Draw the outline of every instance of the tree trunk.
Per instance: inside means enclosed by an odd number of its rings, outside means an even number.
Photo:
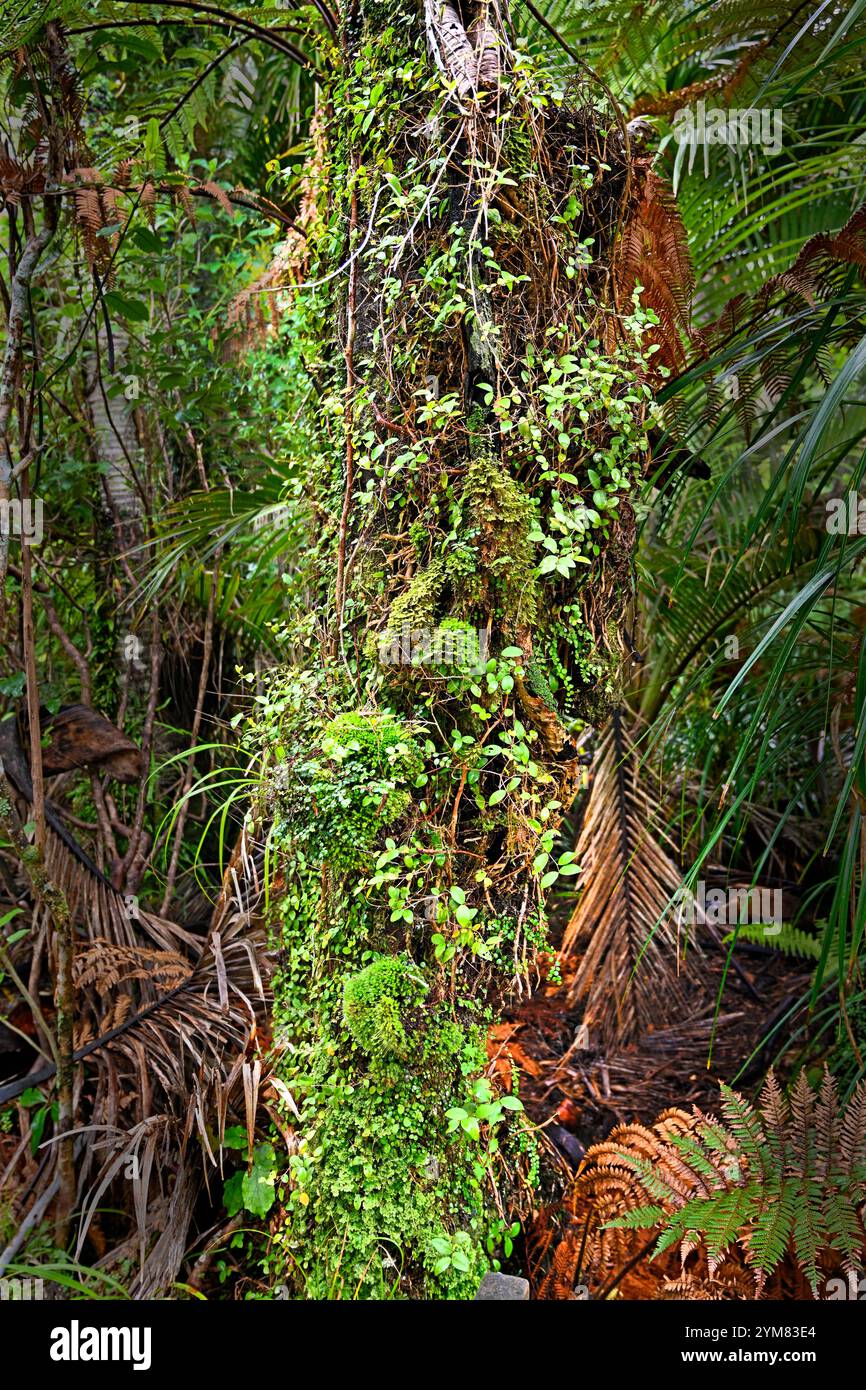
[[[320,523],[306,565],[330,618],[314,662],[277,677],[288,711],[275,742],[276,836],[287,863],[279,1017],[289,1047],[284,1077],[301,1109],[302,1149],[293,1159],[285,1245],[305,1293],[314,1297],[471,1297],[499,1247],[505,1223],[528,1207],[537,1162],[516,1098],[497,1099],[487,1079],[486,1030],[509,990],[527,987],[546,934],[545,895],[556,876],[556,830],[578,781],[577,732],[602,718],[617,696],[635,528],[630,498],[640,471],[648,396],[639,315],[621,316],[612,288],[612,246],[627,194],[626,151],[615,120],[582,95],[557,93],[516,52],[500,11],[484,4],[359,0],[344,13],[343,65],[328,95],[318,193],[323,231],[311,279],[326,282],[299,295],[294,326],[321,388],[313,430],[320,459],[310,479],[311,506]],[[331,321],[339,332],[324,370],[316,332]]]

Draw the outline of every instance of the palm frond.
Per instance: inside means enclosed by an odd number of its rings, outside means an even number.
[[[563,939],[562,952],[567,958],[585,939],[587,943],[571,987],[571,1000],[582,1002],[590,1041],[599,1036],[607,1043],[628,1041],[665,1022],[686,1016],[687,1002],[681,979],[688,944],[690,966],[700,953],[678,925],[672,906],[683,879],[669,851],[671,847],[664,832],[664,819],[641,771],[641,761],[621,710],[616,710],[602,738],[594,764],[589,798],[574,856],[581,867],[580,893]]]

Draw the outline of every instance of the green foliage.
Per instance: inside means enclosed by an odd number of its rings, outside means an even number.
[[[273,1206],[275,1198],[276,1155],[273,1143],[263,1142],[254,1145],[247,1168],[231,1175],[226,1181],[223,1188],[223,1201],[227,1214],[232,1217],[242,1210],[248,1211],[252,1217],[265,1218]],[[239,1127],[232,1127],[225,1132],[223,1143],[225,1148],[247,1150],[248,1138],[245,1130]]]
[[[753,942],[794,958],[818,961],[821,955],[821,940],[808,932],[789,923],[781,923],[781,930],[769,936],[764,925],[752,923],[744,923],[738,927],[735,935],[730,935],[725,939],[727,944],[730,940]]]
[[[302,761],[287,760],[278,773],[279,805],[293,839],[304,846],[312,859],[325,858],[342,867],[359,866],[365,862],[380,832],[396,824],[410,805],[413,785],[422,774],[424,759],[408,724],[387,712],[370,714],[347,712],[326,723],[317,742],[316,757]]]

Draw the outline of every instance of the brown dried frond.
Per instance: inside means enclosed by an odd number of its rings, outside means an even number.
[[[770,1287],[805,1275],[814,1297],[823,1270],[856,1268],[866,1248],[863,1220],[862,1178],[866,1141],[862,1120],[866,1085],[861,1083],[845,1112],[841,1112],[836,1085],[826,1068],[817,1094],[801,1071],[787,1105],[771,1071],[763,1089],[759,1108],[723,1087],[723,1121],[698,1110],[668,1112],[651,1126],[621,1124],[603,1143],[593,1146],[574,1182],[567,1208],[592,1212],[586,1266],[594,1286],[605,1283],[612,1269],[651,1248],[674,1220],[682,1271],[671,1280],[666,1265],[670,1249],[659,1256],[660,1273],[667,1276],[655,1297],[689,1296],[696,1279],[700,1297],[707,1296],[706,1268],[711,1286],[736,1290],[729,1296],[750,1296],[744,1282],[748,1274],[752,1297],[764,1297]],[[715,1199],[740,1192],[739,1206],[715,1204]],[[847,1164],[854,1169],[848,1191],[842,1180]],[[815,1192],[815,1180],[824,1180],[822,1191]],[[611,1229],[610,1222],[627,1222]]]
[[[664,1278],[655,1296],[658,1301],[678,1300],[695,1301],[752,1300],[754,1296],[753,1282],[748,1272],[742,1267],[726,1265],[724,1270],[708,1277],[696,1272],[688,1272],[675,1279]]]
[[[317,192],[323,168],[324,136],[322,121],[317,114],[311,126],[312,152],[306,164],[300,187],[301,194],[299,211],[295,224],[276,247],[265,270],[233,298],[228,309],[227,320],[232,332],[230,346],[233,355],[240,356],[254,346],[263,346],[269,333],[278,330],[280,320],[281,297],[277,291],[284,287],[288,289],[305,278],[308,270],[308,244],[310,233],[319,216]]]
[[[840,1136],[840,1159],[847,1172],[851,1172],[855,1164],[861,1160],[866,1147],[866,1084],[861,1082],[850,1101],[843,1117]]]
[[[147,218],[149,223],[153,226],[155,220],[156,202],[156,191],[152,182],[145,182],[141,187],[139,193],[139,203]],[[189,214],[190,210],[184,202],[184,206]]]
[[[808,240],[788,268],[771,276],[757,292],[750,296],[740,293],[726,303],[718,318],[691,332],[692,347],[688,367],[704,361],[720,348],[726,346],[751,325],[767,318],[774,298],[780,294],[804,301],[812,307],[834,296],[839,290],[847,267],[856,266],[862,280],[866,278],[866,206],[865,202],[836,234],[819,233]],[[791,381],[790,340],[783,324],[776,344],[767,343],[758,370],[737,364],[735,410],[747,437],[756,412],[757,396],[765,388],[772,399],[778,399]],[[715,420],[722,403],[717,383],[708,382],[705,418],[710,424]],[[852,341],[861,331],[859,320],[854,320],[846,332]],[[816,365],[820,374],[826,367],[819,357]]]
[[[0,158],[0,193],[9,206],[19,206],[22,196],[34,196],[44,192],[45,180],[44,166],[36,163],[24,165],[12,153],[1,153]]]
[[[117,188],[126,190],[129,186],[132,170],[134,166],[134,161],[127,158],[120,161],[116,166],[113,172],[111,181]]]
[[[109,238],[101,235],[104,229],[115,222],[116,194],[112,188],[105,184],[101,173],[97,168],[81,166],[73,169],[65,178],[74,184],[73,206],[75,222],[89,266],[105,272],[110,264],[112,251]]]
[[[195,228],[196,222],[192,198],[188,189],[185,185],[182,184],[177,187],[177,196],[184,209],[191,226]]]
[[[200,187],[202,191],[215,200],[219,205],[230,217],[234,216],[235,209],[226,192],[220,185],[213,181],[208,180],[201,183]]]
[[[756,307],[765,307],[774,293],[780,290],[800,296],[810,303],[828,297],[834,290],[833,276],[839,266],[854,265],[861,271],[861,278],[866,278],[866,204],[863,204],[852,216],[837,234],[821,233],[815,235],[804,244],[792,265],[785,271],[769,279],[756,296]]]
[[[618,303],[627,310],[636,287],[642,285],[641,305],[657,315],[659,323],[647,337],[658,346],[651,364],[681,370],[686,360],[685,344],[690,340],[691,303],[694,284],[687,234],[671,190],[653,169],[650,156],[640,156],[633,165],[635,191],[615,255],[614,276]]]
[[[175,1278],[184,1252],[186,1232],[200,1181],[183,1154],[194,1133],[206,1164],[216,1164],[212,1138],[223,1134],[226,1123],[244,1119],[254,1125],[260,1085],[266,1077],[268,957],[258,910],[263,894],[264,843],[244,832],[227,874],[207,940],[148,912],[112,888],[51,808],[45,855],[46,871],[67,899],[71,919],[80,932],[76,953],[76,1085],[80,1086],[78,1114],[83,1127],[113,1134],[122,1151],[136,1131],[145,1134],[157,1114],[165,1116],[165,1151],[159,1167],[173,1180],[172,1197],[167,1207],[156,1204],[152,1230],[167,1221],[136,1285],[149,1297]],[[15,806],[19,819],[28,815],[32,789],[26,764],[8,722],[2,746],[4,768],[24,806]],[[43,955],[54,948],[50,916],[36,911],[32,936],[34,949]],[[82,1193],[94,1163],[94,1145],[83,1148],[78,1174]],[[50,1184],[54,1169],[47,1163],[40,1182]],[[135,1198],[147,1204],[147,1182]]]
[[[669,116],[713,92],[723,104],[728,104],[748,75],[755,63],[765,51],[770,40],[764,38],[747,47],[733,68],[725,69],[720,73],[665,93],[639,96],[632,104],[629,114],[630,119],[646,116]]]
[[[562,954],[566,958],[587,942],[572,983],[570,999],[584,1002],[584,1019],[590,1031],[608,1042],[630,1039],[674,1016],[682,1020],[689,1012],[682,980],[685,942],[671,906],[683,879],[667,848],[660,811],[652,796],[621,710],[615,711],[604,735],[594,763],[589,799],[574,856],[581,867],[580,895],[563,937]],[[688,946],[688,959],[694,967],[701,959],[694,942]]]
[[[81,989],[94,988],[101,996],[129,981],[149,979],[163,991],[175,988],[193,972],[189,961],[177,952],[118,944],[102,937],[97,937],[77,953],[74,967],[76,988]]]
[[[786,1099],[784,1093],[772,1070],[768,1076],[762,1093],[760,1107],[761,1113],[768,1130],[774,1133],[780,1140],[788,1121],[789,1113]]]

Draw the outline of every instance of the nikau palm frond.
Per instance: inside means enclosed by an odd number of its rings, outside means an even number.
[[[582,890],[564,936],[562,954],[568,957],[584,939],[589,939],[571,987],[572,1001],[583,1001],[590,1042],[596,1032],[608,1043],[634,1039],[652,1026],[684,1016],[687,998],[681,980],[687,944],[690,955],[698,949],[681,937],[671,906],[683,878],[667,849],[661,814],[641,773],[640,759],[620,710],[615,711],[598,749],[589,798],[575,854],[582,871]]]
[[[230,1109],[244,1118],[251,1134],[263,1072],[256,1039],[267,1017],[269,967],[257,910],[263,894],[262,850],[245,830],[229,865],[206,939],[138,907],[137,900],[117,893],[51,809],[44,861],[52,882],[63,891],[74,923],[90,937],[76,955],[76,1062],[82,1069],[80,1110],[90,1117],[83,1130],[105,1134],[99,1146],[83,1146],[78,1167],[79,1196],[84,1207],[79,1235],[79,1250],[99,1199],[131,1156],[136,1158],[136,1216],[139,1229],[141,1267],[134,1290],[139,1297],[153,1296],[176,1276],[202,1175],[186,1154],[190,1138],[196,1132],[205,1166],[214,1165]],[[33,790],[11,720],[4,728],[1,765],[27,809]],[[146,1255],[144,1236],[152,1165],[158,1138],[161,1171],[175,1171],[171,1201],[154,1204],[146,1224],[156,1243]],[[0,1103],[52,1079],[57,1068],[52,1063],[0,1088]],[[49,917],[36,907],[28,947],[41,959],[53,950]],[[88,1196],[87,1189],[99,1148],[108,1150]],[[52,1181],[53,1167],[44,1167],[42,1187]]]

